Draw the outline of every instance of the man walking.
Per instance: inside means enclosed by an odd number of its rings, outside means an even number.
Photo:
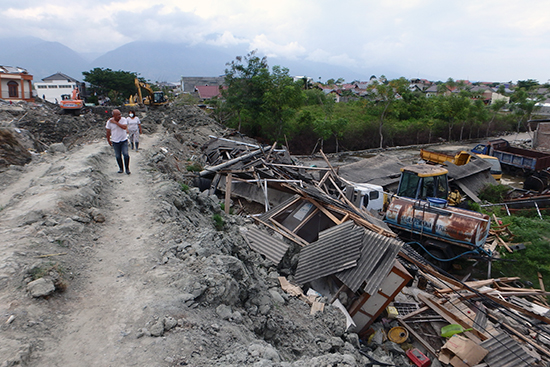
[[[125,168],[127,175],[131,174],[129,167],[129,161],[127,131],[127,122],[118,109],[112,110],[112,118],[109,119],[106,124],[106,137],[109,145],[113,146],[117,163],[119,167],[118,173],[123,173]],[[124,159],[124,166],[123,163],[123,157]]]

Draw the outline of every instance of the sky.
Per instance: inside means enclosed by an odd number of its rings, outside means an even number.
[[[222,47],[239,44],[267,55],[280,58],[318,61],[360,70],[366,75],[373,74],[368,70],[387,70],[387,77],[425,78],[432,80],[511,81],[535,79],[544,84],[550,77],[550,2],[536,0],[445,0],[276,0],[167,0],[161,1],[127,0],[0,0],[0,33],[4,36],[31,36],[62,43],[78,52],[101,54],[133,41],[159,41],[212,44]]]

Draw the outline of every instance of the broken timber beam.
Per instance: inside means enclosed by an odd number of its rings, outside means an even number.
[[[261,151],[263,150],[256,150],[249,153],[235,158],[215,166],[207,167],[203,168],[205,169],[199,173],[199,176],[204,176],[218,171],[233,164],[246,159],[251,158],[263,152]]]
[[[457,317],[450,311],[441,305],[426,297],[420,294],[418,296],[420,300],[446,320],[451,324],[457,324],[461,325],[464,329],[471,328],[471,325],[465,323],[462,319]],[[489,338],[488,336],[482,333],[477,330],[473,329],[472,331],[467,331],[463,333],[470,339],[479,344],[480,342]],[[472,322],[474,321],[472,318]]]

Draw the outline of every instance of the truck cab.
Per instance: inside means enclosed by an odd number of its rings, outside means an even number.
[[[398,196],[424,200],[431,198],[447,200],[449,191],[448,184],[448,170],[444,168],[425,164],[409,166],[401,168],[402,173],[397,193]]]
[[[353,185],[348,185],[344,191],[347,199],[351,201],[354,205],[363,210],[370,211],[380,212],[383,210],[385,197],[382,186],[365,183],[353,183]]]

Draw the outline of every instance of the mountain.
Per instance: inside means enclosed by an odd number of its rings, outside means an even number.
[[[82,72],[89,69],[88,62],[77,53],[71,49],[58,42],[52,42],[46,41],[33,37],[23,37],[19,38],[0,39],[0,65],[17,66],[27,69],[29,73],[33,75],[34,80],[37,81],[56,73],[61,72],[81,81],[83,79]]]
[[[146,79],[153,81],[178,81],[181,76],[216,76],[223,75],[227,63],[233,61],[238,56],[244,56],[249,52],[245,46],[225,47],[219,47],[207,45],[190,45],[182,43],[151,42],[135,41],[120,47],[103,55],[90,63],[95,67],[106,67],[116,70],[123,70],[137,72]],[[344,67],[304,60],[294,60],[272,57],[268,57],[268,63],[270,67],[277,65],[288,68],[291,75],[312,76],[316,82],[320,75],[323,81],[332,78],[336,79],[342,77],[349,81],[356,79],[367,80],[370,75]],[[261,49],[257,55],[262,56]]]
[[[170,81],[174,82],[180,80],[181,76],[218,76],[224,74],[225,63],[231,61],[238,55],[244,55],[246,50],[238,47],[230,48],[225,48],[206,45],[189,45],[181,43],[152,42],[148,41],[135,41],[124,45],[101,56],[90,64],[94,67],[105,67],[115,70],[120,70],[136,72],[146,79],[153,81]]]
[[[135,72],[147,80],[177,82],[183,76],[216,76],[223,75],[227,63],[233,61],[238,56],[245,56],[248,52],[246,46],[219,47],[205,44],[195,45],[180,43],[137,41],[126,44],[89,61],[92,54],[79,54],[58,42],[49,42],[33,37],[0,39],[0,65],[19,66],[25,68],[34,76],[34,80],[40,80],[59,71],[79,80],[83,80],[82,72],[90,70],[96,67]],[[388,68],[371,68],[367,71],[305,60],[268,57],[268,64],[271,68],[276,65],[289,68],[290,75],[311,76],[314,81],[343,78],[347,81],[366,80],[373,74],[378,76],[384,74],[391,79],[392,73],[381,71]],[[262,56],[261,49],[257,55]]]

